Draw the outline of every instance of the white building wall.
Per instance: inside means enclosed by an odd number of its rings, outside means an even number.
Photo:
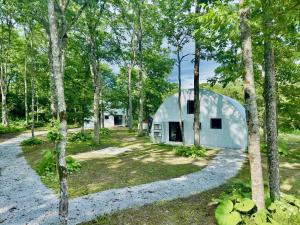
[[[201,144],[205,146],[212,147],[242,148],[246,148],[247,144],[247,128],[244,107],[242,106],[236,101],[228,97],[206,90],[200,89],[200,115],[201,127],[200,136]],[[169,141],[169,122],[180,122],[179,113],[178,100],[178,94],[174,94],[167,99],[165,101],[159,108],[153,118],[153,124],[151,130],[151,135],[154,141],[170,144],[178,144],[180,143]],[[194,95],[193,90],[184,90],[181,97],[182,107],[182,114],[184,126],[184,131],[185,143],[188,145],[193,145],[194,141],[193,120],[194,114],[187,114],[187,100],[194,100]],[[222,118],[222,129],[210,129],[210,118]],[[161,123],[161,138],[154,138],[154,123]]]
[[[113,109],[109,112],[105,112],[104,115],[105,117],[109,116],[108,117],[106,120],[104,117],[104,126],[105,128],[109,128],[116,127],[115,123],[114,122],[114,115],[118,115],[122,116],[122,121],[120,125],[116,125],[119,126],[125,126],[127,125],[126,120],[126,114],[125,110],[117,109]],[[86,122],[84,125],[85,128],[89,129],[93,129],[94,127],[94,119],[93,117],[89,119],[89,122]]]

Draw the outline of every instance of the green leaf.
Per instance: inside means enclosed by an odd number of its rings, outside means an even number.
[[[241,217],[239,213],[235,211],[232,212],[234,206],[232,202],[232,201],[227,199],[222,202],[221,203],[217,208],[215,212],[215,216],[217,221],[219,225],[234,225],[238,224],[241,220]]]
[[[252,210],[255,206],[255,205],[254,201],[248,198],[245,198],[243,199],[238,203],[235,204],[235,209],[241,212],[248,212]]]
[[[236,225],[242,221],[241,217],[239,212],[235,211],[232,212],[223,214],[222,214],[217,217],[216,218],[219,225]]]
[[[222,202],[220,204],[217,208],[216,210],[216,214],[221,214],[230,213],[233,209],[233,205],[232,201],[227,199],[228,200],[225,200]]]
[[[262,210],[261,210],[257,212],[252,216],[256,224],[262,224],[267,223],[267,216],[266,211]]]

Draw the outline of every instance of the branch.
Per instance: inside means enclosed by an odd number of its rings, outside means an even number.
[[[182,60],[186,57],[191,55],[195,55],[196,54],[189,53],[184,55],[180,58],[180,62],[182,62]]]
[[[67,24],[65,28],[62,33],[62,39],[72,27],[77,21],[81,15],[87,5],[87,1],[85,1],[85,3],[83,5],[78,11],[75,17],[71,19],[71,23]]]

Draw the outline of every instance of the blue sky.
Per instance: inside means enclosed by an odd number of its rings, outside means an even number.
[[[182,78],[182,88],[185,89],[189,88],[193,88],[193,70],[194,64],[190,61],[192,61],[194,56],[192,55],[191,56],[187,56],[182,63],[182,67],[181,65],[182,71],[181,70]],[[214,71],[218,65],[215,61],[209,60],[211,61],[207,61],[201,60],[200,63],[200,83],[206,82],[207,80],[208,79],[213,77],[215,73],[214,72]],[[174,67],[171,73],[167,79],[171,82],[178,83],[178,74],[177,65],[174,65]],[[185,45],[181,54],[184,55],[189,53],[193,55],[194,51],[194,42],[192,41]],[[116,65],[111,65],[113,70],[115,73],[119,73],[119,67]],[[172,58],[176,58],[176,56],[172,54],[171,56]]]
[[[182,77],[182,88],[192,88],[193,86],[193,70],[194,64],[191,62],[194,56],[190,55],[192,56],[187,56],[182,63],[182,67],[181,65],[182,71],[181,70]],[[214,71],[218,65],[215,61],[209,60],[211,61],[207,61],[201,60],[200,63],[200,83],[206,82],[207,80],[208,79],[213,77],[215,73],[214,72]],[[184,48],[182,52],[182,56],[189,53],[193,54],[194,52],[194,42],[189,42]],[[175,64],[172,72],[169,77],[170,82],[178,83],[178,72],[177,67]],[[175,59],[175,56],[171,56],[174,57]]]

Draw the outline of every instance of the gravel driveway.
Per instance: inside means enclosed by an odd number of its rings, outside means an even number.
[[[119,210],[143,205],[153,203],[157,201],[168,200],[185,197],[222,185],[229,179],[237,174],[246,158],[245,150],[229,149],[224,149],[219,151],[218,155],[213,159],[209,165],[200,171],[172,179],[159,181],[131,187],[109,190],[80,197],[70,200],[69,213],[69,224],[75,224],[94,219],[98,216],[108,213],[115,212]],[[31,134],[24,134],[0,144],[0,224],[58,224],[58,201],[57,197],[52,190],[44,186],[39,177],[31,168],[22,155],[22,151],[19,145],[21,141],[29,137]]]

